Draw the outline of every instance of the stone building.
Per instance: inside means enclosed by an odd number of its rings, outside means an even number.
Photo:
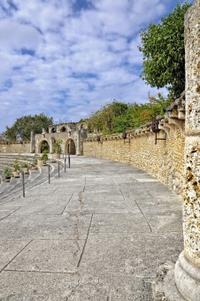
[[[69,152],[73,155],[79,155],[83,154],[83,139],[87,137],[87,130],[84,126],[73,123],[63,123],[49,126],[46,132],[43,128],[42,134],[31,134],[30,152],[41,153],[46,148],[51,155],[54,151],[54,145],[56,141],[61,141],[62,154],[68,154]]]

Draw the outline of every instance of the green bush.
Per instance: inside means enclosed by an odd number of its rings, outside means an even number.
[[[13,164],[13,168],[15,172],[19,172],[20,170],[20,165],[18,161],[19,160],[15,160]]]
[[[23,162],[25,163],[22,163],[21,167],[24,168],[29,169],[29,164],[27,162]]]
[[[60,154],[61,154],[62,150],[61,147],[62,141],[63,140],[60,139],[56,140],[56,141],[53,145],[53,153]]]
[[[8,167],[6,167],[3,172],[4,177],[7,178],[11,178],[12,174],[12,170]]]
[[[46,164],[46,163],[48,159],[48,152],[46,151],[42,154],[41,159],[45,164]]]

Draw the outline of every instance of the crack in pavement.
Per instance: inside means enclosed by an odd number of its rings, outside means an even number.
[[[7,215],[1,218],[0,217],[0,221],[1,221],[7,218],[13,214],[21,208],[22,207],[18,207],[18,208],[14,210]]]
[[[66,205],[60,215],[63,215],[67,207],[71,201],[73,197],[74,193],[72,193]]]
[[[152,228],[148,220],[147,219],[147,218],[141,208],[136,200],[134,200],[134,201],[137,206],[139,210],[143,216],[148,226],[151,233],[153,232]]]
[[[82,251],[82,252],[79,259],[77,266],[77,268],[80,266],[82,259],[86,246],[88,239],[91,226],[93,218],[94,213],[93,215],[92,213],[91,217],[88,229],[87,234],[84,245]]]

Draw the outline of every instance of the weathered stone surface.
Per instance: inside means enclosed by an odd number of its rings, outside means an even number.
[[[130,164],[146,171],[157,178],[160,181],[168,185],[172,189],[181,192],[183,188],[184,178],[184,150],[185,140],[184,129],[176,126],[171,126],[167,136],[167,141],[159,141],[155,146],[155,134],[149,131],[147,135],[142,134],[131,138],[129,143],[121,138],[118,140],[104,140],[102,144],[95,141],[84,141],[83,145],[84,155],[92,157],[102,158]],[[144,182],[153,181],[148,179],[144,180],[142,175],[140,180]],[[161,132],[160,137],[164,135]]]
[[[110,300],[119,301],[152,301],[151,290],[151,279],[149,278],[142,279],[139,277],[135,277],[117,276],[112,274],[102,275],[72,275],[66,274],[19,272],[10,272],[6,271],[2,273],[0,280],[0,299],[3,301],[64,301],[89,301],[93,300],[98,301],[106,301]]]
[[[48,272],[62,272],[75,273],[77,269],[77,265],[83,248],[84,240],[62,240],[35,240],[30,243],[24,251],[20,254],[7,266],[5,270],[31,271]]]
[[[178,291],[174,280],[174,264],[169,261],[164,264],[160,266],[158,271],[157,272],[156,280],[153,283],[153,300],[156,301],[183,301],[185,300]]]
[[[180,238],[175,245],[173,244],[169,244],[169,240],[174,241],[177,239],[177,234],[165,234],[161,235],[149,234],[149,230],[145,235],[142,231],[132,235],[122,234],[103,233],[96,235],[91,233],[85,250],[85,254],[82,260],[81,268],[84,272],[97,274],[110,273],[124,275],[139,275],[142,277],[147,277],[149,276],[154,277],[156,269],[161,263],[165,262],[169,258],[173,261],[175,261],[177,257],[177,252],[181,250],[182,244],[182,239]]]
[[[200,210],[199,212],[200,204],[200,92],[199,88],[200,78],[200,70],[199,66],[200,60],[200,54],[199,50],[200,46],[200,5],[199,1],[196,1],[195,5],[192,6],[187,14],[185,22],[186,69],[186,134],[185,161],[186,181],[186,185],[184,193],[184,240],[185,244],[184,249],[185,256],[189,259],[190,262],[200,267]]]
[[[20,252],[30,241],[26,240],[28,241],[19,240],[21,241],[15,240],[0,240],[0,255],[1,253],[0,260],[0,271],[12,260],[14,256]]]
[[[7,144],[0,143],[0,153],[29,153],[30,151],[30,143],[23,143],[25,144],[17,143],[13,143],[9,144],[5,143]]]
[[[198,0],[189,10],[186,16],[185,23],[185,41],[186,63],[186,119],[185,164],[185,178],[184,201],[184,215],[183,219],[184,241],[184,252],[181,253],[175,267],[175,280],[177,288],[185,300],[200,301],[200,210],[199,212],[200,204],[200,91],[199,87],[200,77],[200,70],[199,66],[200,58],[200,1]]]

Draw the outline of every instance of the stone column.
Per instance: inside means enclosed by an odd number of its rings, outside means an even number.
[[[34,153],[35,151],[35,137],[33,131],[31,131],[30,142],[30,153]]]
[[[77,129],[77,142],[76,155],[79,156],[80,154],[80,129]]]
[[[186,180],[184,192],[183,228],[184,240],[184,250],[179,257],[175,269],[175,279],[177,288],[185,300],[196,301],[200,301],[200,0],[196,0],[195,4],[189,10],[186,16],[185,23],[185,40],[186,62],[186,125],[185,161],[185,176]]]
[[[49,153],[52,154],[53,152],[53,142],[52,138],[50,138],[49,145]]]

